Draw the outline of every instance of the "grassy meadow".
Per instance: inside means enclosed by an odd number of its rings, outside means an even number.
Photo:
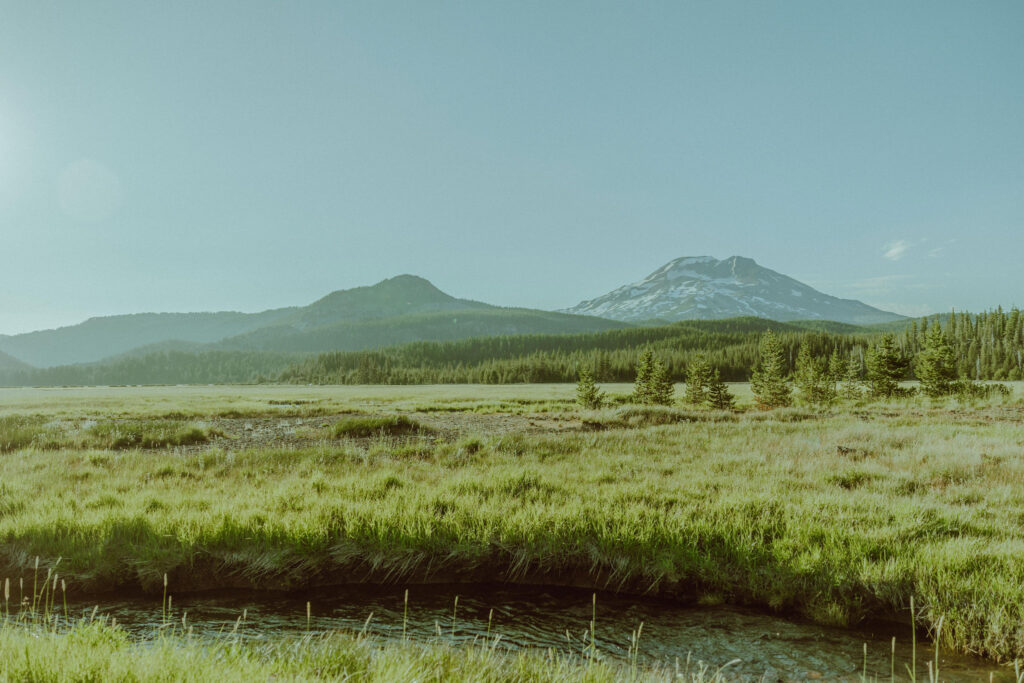
[[[165,575],[175,593],[233,586],[284,589],[346,583],[525,582],[622,590],[699,603],[748,605],[841,626],[879,618],[910,623],[910,598],[916,602],[915,624],[940,631],[941,647],[1007,661],[1024,658],[1024,402],[1019,384],[1012,398],[964,404],[921,399],[819,410],[795,408],[760,413],[749,408],[749,388],[733,384],[743,408],[737,412],[621,406],[586,412],[574,406],[572,385],[470,386],[400,387],[151,387],[0,390],[0,578],[32,580],[34,564],[56,571],[74,595],[134,589],[160,595]],[[317,642],[294,658],[242,646],[219,656],[181,639],[146,650],[145,661],[156,670],[181,647],[222,678],[278,675],[300,679],[331,668],[334,657],[366,680],[417,678],[394,673],[424,671],[424,678],[447,679],[447,672],[481,666],[475,680],[614,679],[622,673],[528,653],[509,655],[474,649],[391,647],[353,639]],[[69,636],[40,636],[9,626],[0,631],[0,674],[19,680],[22,662],[5,656],[35,643],[40,665],[70,648],[82,648],[89,666],[120,666],[135,654],[115,629],[85,624]],[[298,434],[288,447],[255,446],[234,432],[256,419],[272,426],[278,418]],[[497,430],[487,418],[521,420]],[[613,384],[609,392],[625,396],[630,387]],[[108,664],[90,659],[110,650]]]

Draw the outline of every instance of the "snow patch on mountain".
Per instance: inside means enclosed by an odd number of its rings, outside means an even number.
[[[620,287],[602,296],[580,303],[564,311],[633,322],[656,319],[668,320],[715,319],[744,316],[753,316],[777,320],[831,320],[856,324],[866,324],[899,320],[901,316],[874,308],[856,300],[841,299],[824,294],[796,280],[761,266],[751,259],[738,256],[720,260],[711,256],[675,258],[640,281]]]

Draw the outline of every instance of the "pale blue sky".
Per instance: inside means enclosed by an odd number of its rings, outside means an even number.
[[[1024,2],[427,2],[0,1],[0,334],[70,324],[94,315],[155,310],[253,310],[308,302],[327,293],[407,272],[422,275],[452,294],[507,305],[558,309],[640,278],[672,258],[685,255],[746,256],[832,294],[907,313],[1024,303]]]

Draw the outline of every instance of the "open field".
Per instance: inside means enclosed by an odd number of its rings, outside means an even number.
[[[515,412],[552,410],[574,410],[575,385],[563,384],[466,385],[455,384],[398,386],[376,385],[348,386],[239,385],[30,388],[0,388],[0,415],[35,414],[57,417],[122,417],[272,415],[329,414],[349,411],[368,412],[378,409],[409,412],[420,410]],[[729,383],[729,390],[737,396],[739,407],[749,406],[752,400],[749,383]],[[609,395],[625,397],[633,391],[632,383],[600,384]],[[1024,399],[1024,382],[1002,382],[1013,389],[1013,399]],[[920,397],[908,405],[930,406],[927,400]],[[684,384],[676,384],[676,397],[683,397]]]
[[[1014,399],[970,406],[922,401],[831,409],[725,413],[698,410],[621,407],[582,413],[572,405],[572,385],[417,387],[183,387],[0,390],[0,418],[45,428],[46,440],[25,442],[0,455],[0,577],[31,579],[36,556],[44,570],[54,566],[75,595],[115,589],[161,592],[165,573],[175,592],[234,586],[292,588],[355,582],[519,582],[615,589],[707,604],[743,604],[845,626],[880,617],[908,622],[911,595],[918,605],[917,623],[932,629],[942,620],[942,647],[1007,660],[1024,657],[1024,411],[1019,384]],[[190,443],[138,445],[88,441],[97,424],[145,424],[158,432],[167,421],[205,436]],[[359,431],[339,422],[402,414],[424,429]],[[245,436],[259,427],[279,436],[263,441]],[[5,632],[0,647],[21,637]],[[395,655],[411,667],[409,654]]]

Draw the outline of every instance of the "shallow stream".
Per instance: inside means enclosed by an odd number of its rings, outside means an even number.
[[[595,594],[579,589],[477,585],[429,585],[410,588],[406,616],[404,588],[346,587],[303,593],[244,592],[238,591],[172,596],[173,620],[180,625],[183,612],[196,637],[237,637],[255,640],[333,630],[365,631],[379,639],[411,638],[422,641],[439,638],[463,642],[499,638],[499,648],[550,648],[588,656]],[[595,641],[597,656],[628,661],[634,633],[640,628],[637,650],[641,664],[685,667],[689,656],[691,671],[699,661],[741,680],[859,680],[866,667],[868,679],[890,680],[892,637],[896,637],[895,678],[906,681],[912,659],[910,628],[888,624],[855,630],[837,629],[740,608],[687,606],[655,599],[597,593]],[[107,597],[97,601],[68,605],[74,616],[89,614],[97,603],[100,612],[140,636],[153,634],[163,621],[160,599]],[[1014,681],[1012,672],[988,660],[939,653],[940,679],[946,681]],[[935,657],[934,646],[920,640],[917,644],[917,680],[928,680],[927,662]]]

